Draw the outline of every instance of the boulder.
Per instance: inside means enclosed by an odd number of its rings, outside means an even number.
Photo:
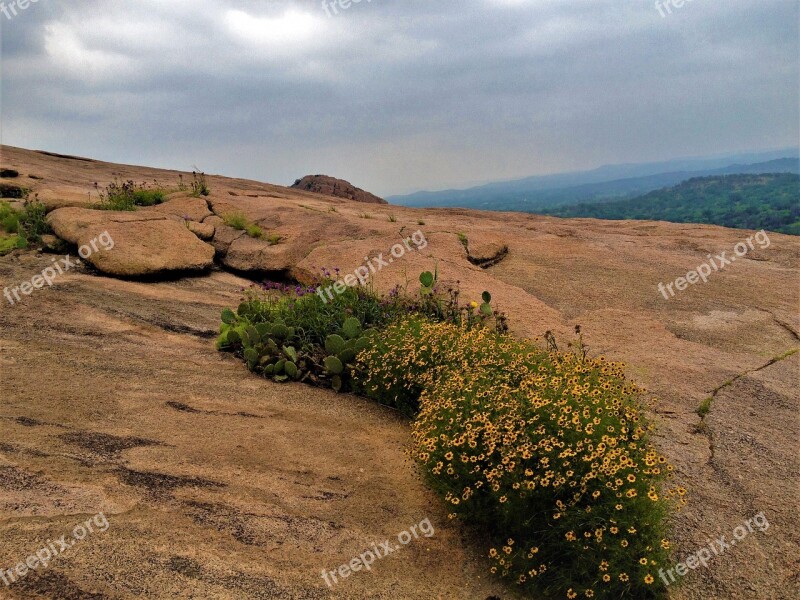
[[[487,235],[482,232],[474,231],[470,231],[467,235],[467,240],[465,244],[468,260],[473,264],[482,268],[486,268],[498,264],[508,254],[508,245],[491,235]]]
[[[60,208],[48,214],[48,222],[57,236],[83,249],[83,258],[104,273],[121,277],[159,276],[177,272],[205,270],[213,264],[214,248],[203,242],[179,220],[159,213],[103,211],[80,208]]]

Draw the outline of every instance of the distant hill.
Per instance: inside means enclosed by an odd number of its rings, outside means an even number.
[[[633,219],[712,224],[735,228],[763,229],[796,235],[800,235],[800,176],[790,173],[772,173],[768,174],[746,174],[693,178],[676,186],[654,191],[636,198],[605,203],[587,203],[540,211],[544,214],[563,217],[584,217],[621,220]]]
[[[386,201],[360,188],[356,187],[347,181],[324,175],[308,175],[295,181],[291,188],[309,191],[329,196],[352,200],[359,202],[378,204],[387,204]]]
[[[665,187],[677,184],[690,178],[741,173],[773,173],[777,172],[800,173],[800,155],[797,149],[786,149],[782,151],[733,155],[724,158],[679,160],[656,163],[605,166],[591,171],[533,177],[507,182],[494,183],[464,190],[449,190],[438,192],[420,192],[408,195],[388,197],[390,203],[419,207],[460,207],[484,210],[509,210],[535,213],[542,209],[566,205],[626,199]]]

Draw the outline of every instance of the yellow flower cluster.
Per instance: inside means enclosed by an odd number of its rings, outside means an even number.
[[[685,498],[679,491],[663,490],[660,481],[673,470],[647,440],[651,426],[645,421],[638,402],[642,390],[625,379],[622,364],[541,350],[533,343],[498,335],[486,329],[467,329],[439,323],[408,321],[388,328],[385,343],[358,356],[364,368],[366,385],[375,396],[402,402],[419,393],[419,413],[413,426],[411,455],[424,467],[456,516],[506,534],[501,544],[489,550],[493,572],[511,578],[520,585],[562,590],[568,597],[658,597],[653,575],[666,559],[669,543],[664,537],[664,516]],[[571,574],[589,572],[594,574],[576,581]]]

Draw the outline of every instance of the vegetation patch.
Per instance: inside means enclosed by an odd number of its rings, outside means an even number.
[[[0,202],[0,255],[6,254],[15,249],[22,249],[41,242],[41,236],[52,231],[46,221],[46,206],[37,200],[31,201],[26,199],[22,204],[21,209],[13,207],[9,202]]]
[[[131,180],[121,182],[116,179],[104,189],[100,189],[96,183],[95,186],[101,201],[96,207],[104,210],[127,211],[133,211],[142,206],[152,206],[163,203],[166,197],[166,191],[158,186],[157,182],[151,187],[146,184],[137,184]]]
[[[223,220],[224,224],[236,230],[243,231],[250,237],[256,239],[264,239],[270,246],[278,244],[283,238],[278,234],[266,234],[261,227],[247,218],[245,214],[237,211],[228,213],[223,216]]]
[[[413,417],[410,453],[449,508],[451,517],[481,530],[489,541],[486,551],[492,562],[491,571],[531,593],[557,597],[654,599],[667,597],[665,586],[656,573],[668,563],[670,546],[665,528],[669,514],[684,503],[685,489],[666,489],[672,468],[649,440],[653,426],[646,420],[641,402],[643,391],[624,377],[623,365],[589,357],[580,339],[572,352],[558,352],[551,333],[545,342],[518,340],[509,334],[505,316],[493,309],[491,294],[462,305],[459,289],[442,287],[435,272],[425,272],[415,294],[401,287],[382,297],[368,288],[351,288],[327,302],[312,288],[273,283],[249,289],[237,310],[224,310],[218,348],[241,356],[252,371],[278,381],[303,381],[361,394]],[[324,269],[320,289],[331,280],[331,273]]]

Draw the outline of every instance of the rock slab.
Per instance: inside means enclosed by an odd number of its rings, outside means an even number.
[[[105,211],[68,207],[55,210],[48,215],[48,220],[55,234],[66,241],[81,247],[98,248],[83,258],[104,273],[120,277],[161,276],[177,272],[205,270],[213,264],[214,248],[203,242],[180,221],[155,213]]]

